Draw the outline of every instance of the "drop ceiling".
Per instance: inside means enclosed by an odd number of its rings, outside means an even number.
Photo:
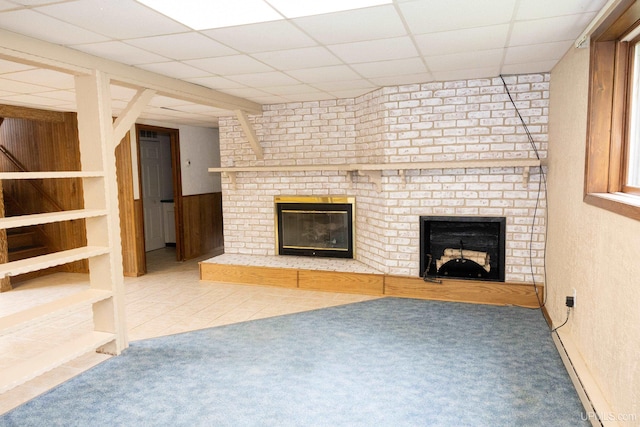
[[[605,4],[607,0],[395,0],[390,4],[334,13],[196,31],[134,0],[0,0],[0,28],[83,52],[210,88],[262,104],[267,104],[355,97],[384,86],[550,71]],[[67,74],[0,59],[0,103],[61,111],[76,111],[73,77]],[[215,127],[218,116],[229,115],[228,111],[156,95],[141,117],[150,121]],[[136,91],[112,84],[113,109],[116,114],[124,108]],[[228,0],[202,0],[208,7]]]

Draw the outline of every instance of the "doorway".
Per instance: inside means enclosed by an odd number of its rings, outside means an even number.
[[[175,256],[177,261],[183,261],[184,257],[181,221],[182,211],[181,176],[180,167],[178,130],[138,124],[136,126],[137,140],[139,188],[142,209],[142,228],[144,232],[145,255],[151,251],[175,249]]]

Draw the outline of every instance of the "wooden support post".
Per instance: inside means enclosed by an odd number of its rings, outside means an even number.
[[[112,291],[113,297],[93,305],[95,331],[115,334],[116,339],[100,349],[103,353],[118,354],[128,346],[124,304],[124,284],[122,250],[120,231],[115,149],[110,90],[110,82],[108,76],[103,72],[96,70],[92,75],[76,76],[75,81],[78,110],[78,131],[82,169],[89,171],[104,171],[104,177],[83,179],[85,209],[105,209],[109,212],[106,217],[86,219],[87,241],[89,246],[109,247],[109,253],[89,258],[90,278],[91,288]]]
[[[8,249],[7,234],[5,229],[0,229],[0,263],[4,263],[8,262]],[[10,291],[12,288],[9,275],[5,277],[0,277],[0,292]],[[4,203],[3,191],[2,186],[2,180],[0,180],[0,218],[4,218],[5,214]]]
[[[257,158],[261,160],[264,158],[262,147],[261,147],[253,127],[249,121],[247,114],[241,110],[236,110],[235,112],[237,117],[244,132]]]
[[[143,110],[153,97],[155,95],[156,91],[148,89],[143,90],[141,89],[136,94],[119,117],[115,121],[113,125],[113,139],[115,143],[114,149],[118,145],[143,111]]]

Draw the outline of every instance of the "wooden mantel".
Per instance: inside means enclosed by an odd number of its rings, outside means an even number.
[[[345,171],[359,175],[366,175],[380,192],[382,171],[387,170],[397,170],[406,178],[403,171],[410,170],[450,169],[489,168],[504,168],[519,167],[523,168],[523,182],[528,182],[531,167],[539,167],[544,164],[542,160],[534,159],[479,159],[476,160],[438,161],[430,162],[407,162],[385,163],[363,163],[341,164],[313,165],[254,166],[236,167],[219,167],[209,168],[208,172],[222,172],[228,176],[234,188],[236,184],[236,173],[243,172],[293,172],[316,171]]]

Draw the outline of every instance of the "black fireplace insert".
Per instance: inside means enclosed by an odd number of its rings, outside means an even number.
[[[420,276],[424,278],[448,278],[499,281],[505,281],[505,249],[506,219],[502,217],[460,217],[438,216],[420,216]]]

